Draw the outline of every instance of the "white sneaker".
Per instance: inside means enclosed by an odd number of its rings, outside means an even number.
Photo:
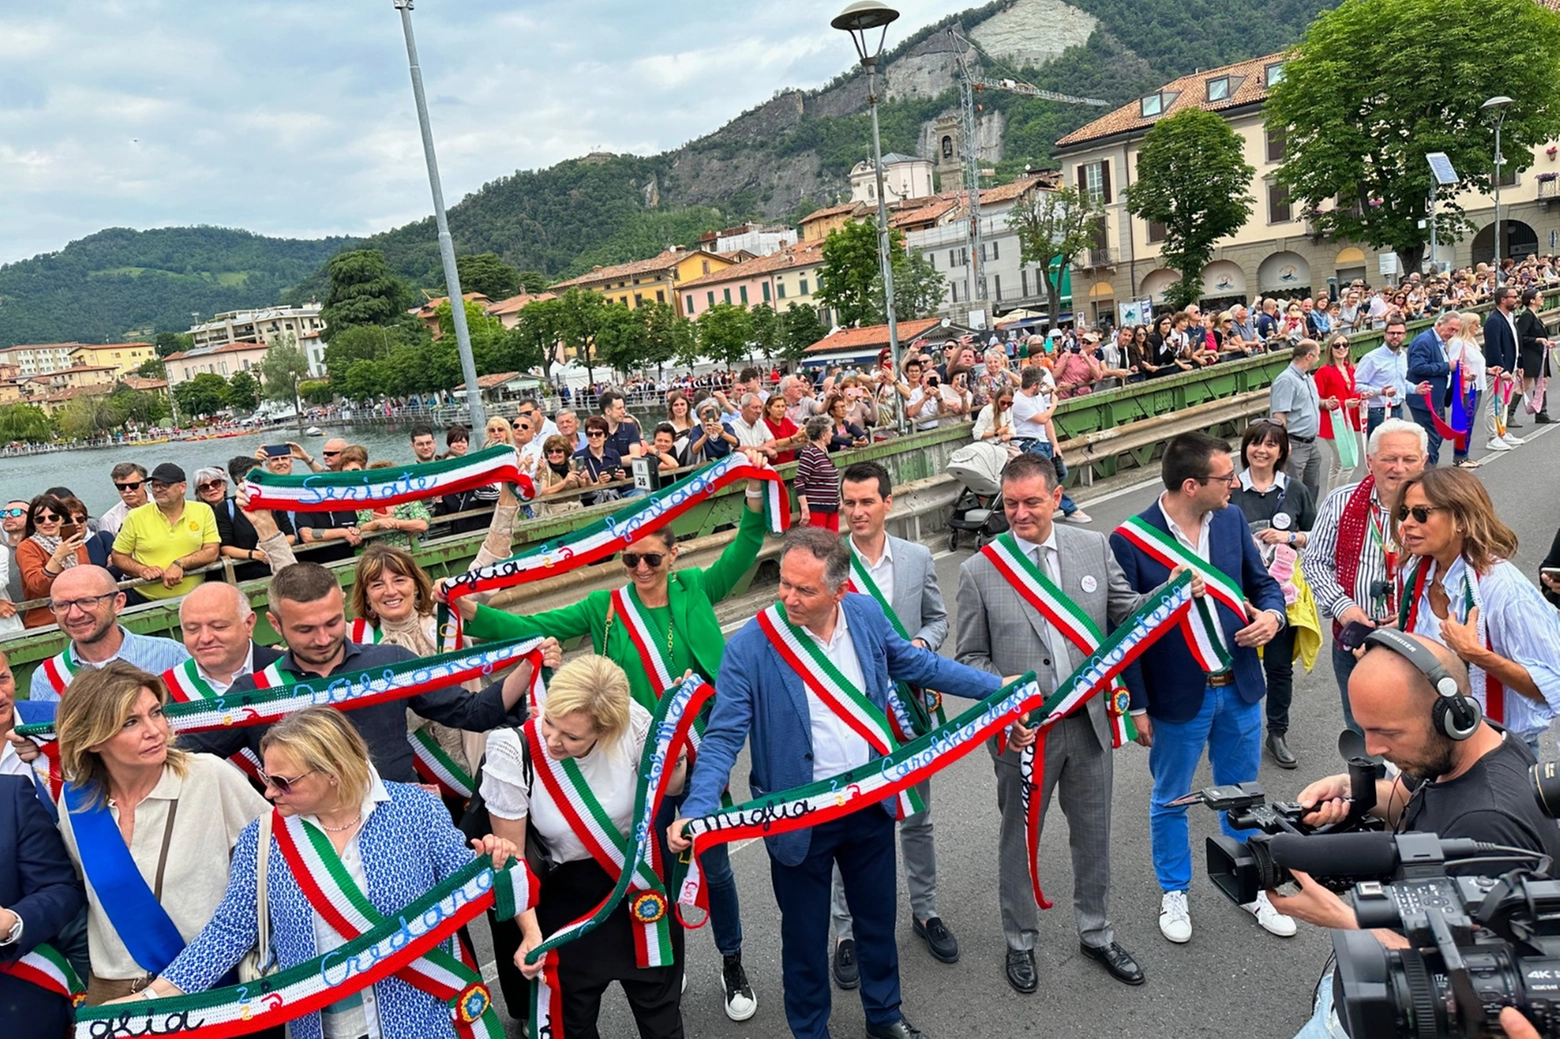
[[[1160,930],[1167,939],[1175,943],[1184,944],[1190,940],[1192,931],[1186,891],[1173,891],[1163,893],[1159,924]]]
[[[1242,908],[1252,914],[1260,926],[1271,934],[1282,937],[1288,937],[1296,935],[1297,927],[1293,918],[1279,913],[1271,903],[1266,892],[1260,892],[1255,901],[1243,904]]]
[[[1509,445],[1513,446],[1517,446],[1525,443],[1525,439],[1508,431],[1502,439]]]
[[[1064,521],[1077,524],[1087,524],[1093,521],[1091,517],[1081,509],[1076,509],[1075,511],[1064,516]]]
[[[1508,451],[1513,449],[1513,445],[1501,438],[1496,437],[1489,440],[1486,445],[1486,450],[1494,452]]]

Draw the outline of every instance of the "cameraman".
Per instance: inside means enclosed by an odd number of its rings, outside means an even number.
[[[1367,752],[1384,758],[1402,771],[1395,779],[1377,781],[1377,804],[1371,814],[1385,821],[1395,832],[1419,831],[1530,849],[1560,859],[1560,828],[1538,811],[1527,770],[1534,762],[1523,742],[1484,722],[1467,740],[1455,741],[1436,729],[1431,716],[1438,695],[1426,674],[1405,657],[1387,647],[1368,644],[1350,677],[1348,692],[1355,720],[1364,733]],[[1329,929],[1357,929],[1354,909],[1339,896],[1296,871],[1300,892],[1288,897],[1269,890],[1270,901],[1280,913]],[[1349,776],[1342,773],[1316,781],[1301,791],[1296,801],[1312,810],[1303,820],[1310,825],[1337,823],[1348,817]],[[1314,1016],[1296,1039],[1346,1036],[1332,1009],[1332,978],[1323,976]],[[1431,652],[1467,696],[1467,670],[1459,658],[1443,645],[1416,635],[1407,636]],[[1406,948],[1406,939],[1391,931],[1377,930],[1372,933],[1388,948]],[[1478,864],[1465,872],[1489,872],[1488,865]]]

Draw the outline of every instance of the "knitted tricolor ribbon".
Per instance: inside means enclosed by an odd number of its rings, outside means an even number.
[[[86,987],[75,971],[66,957],[48,944],[41,943],[30,952],[9,963],[0,963],[0,974],[7,974],[22,980],[29,981],[70,1001],[74,1007],[84,1003],[86,996]]]
[[[339,512],[349,509],[374,509],[453,494],[497,483],[508,483],[522,502],[536,497],[536,488],[530,477],[521,472],[515,449],[504,443],[476,453],[439,461],[381,469],[363,469],[342,473],[308,473],[301,476],[271,474],[262,469],[253,469],[243,483],[251,509],[283,509],[289,512]]]
[[[490,859],[483,855],[394,915],[378,915],[357,935],[330,953],[251,983],[198,993],[77,1009],[74,1039],[99,1039],[106,1036],[188,1036],[211,1039],[243,1035],[274,1026],[337,1002],[380,980],[412,968],[432,954],[443,958],[425,989],[450,1004],[451,1025],[458,1035],[500,1039],[505,1035],[485,985],[469,964],[442,949],[462,926],[492,907],[500,918],[511,918],[534,904],[539,885],[522,862],[515,861],[503,870],[494,870]],[[363,912],[358,922],[370,922]]]

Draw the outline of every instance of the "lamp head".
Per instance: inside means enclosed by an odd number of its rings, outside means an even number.
[[[1481,111],[1487,110],[1493,111],[1498,115],[1503,113],[1504,109],[1512,103],[1512,99],[1504,95],[1499,95],[1488,99],[1481,104]]]
[[[863,65],[874,65],[881,54],[887,26],[899,17],[899,12],[877,0],[859,0],[849,5],[829,23],[833,28],[849,32]],[[873,29],[882,29],[875,47],[869,47],[867,35]]]

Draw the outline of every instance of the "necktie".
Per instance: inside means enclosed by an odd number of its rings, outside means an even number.
[[[1071,673],[1072,667],[1068,641],[1053,624],[1046,622],[1047,641],[1053,662],[1053,670],[1058,682]],[[1035,562],[1041,568],[1057,587],[1061,587],[1059,570],[1055,557],[1055,549],[1042,546],[1035,549]]]

